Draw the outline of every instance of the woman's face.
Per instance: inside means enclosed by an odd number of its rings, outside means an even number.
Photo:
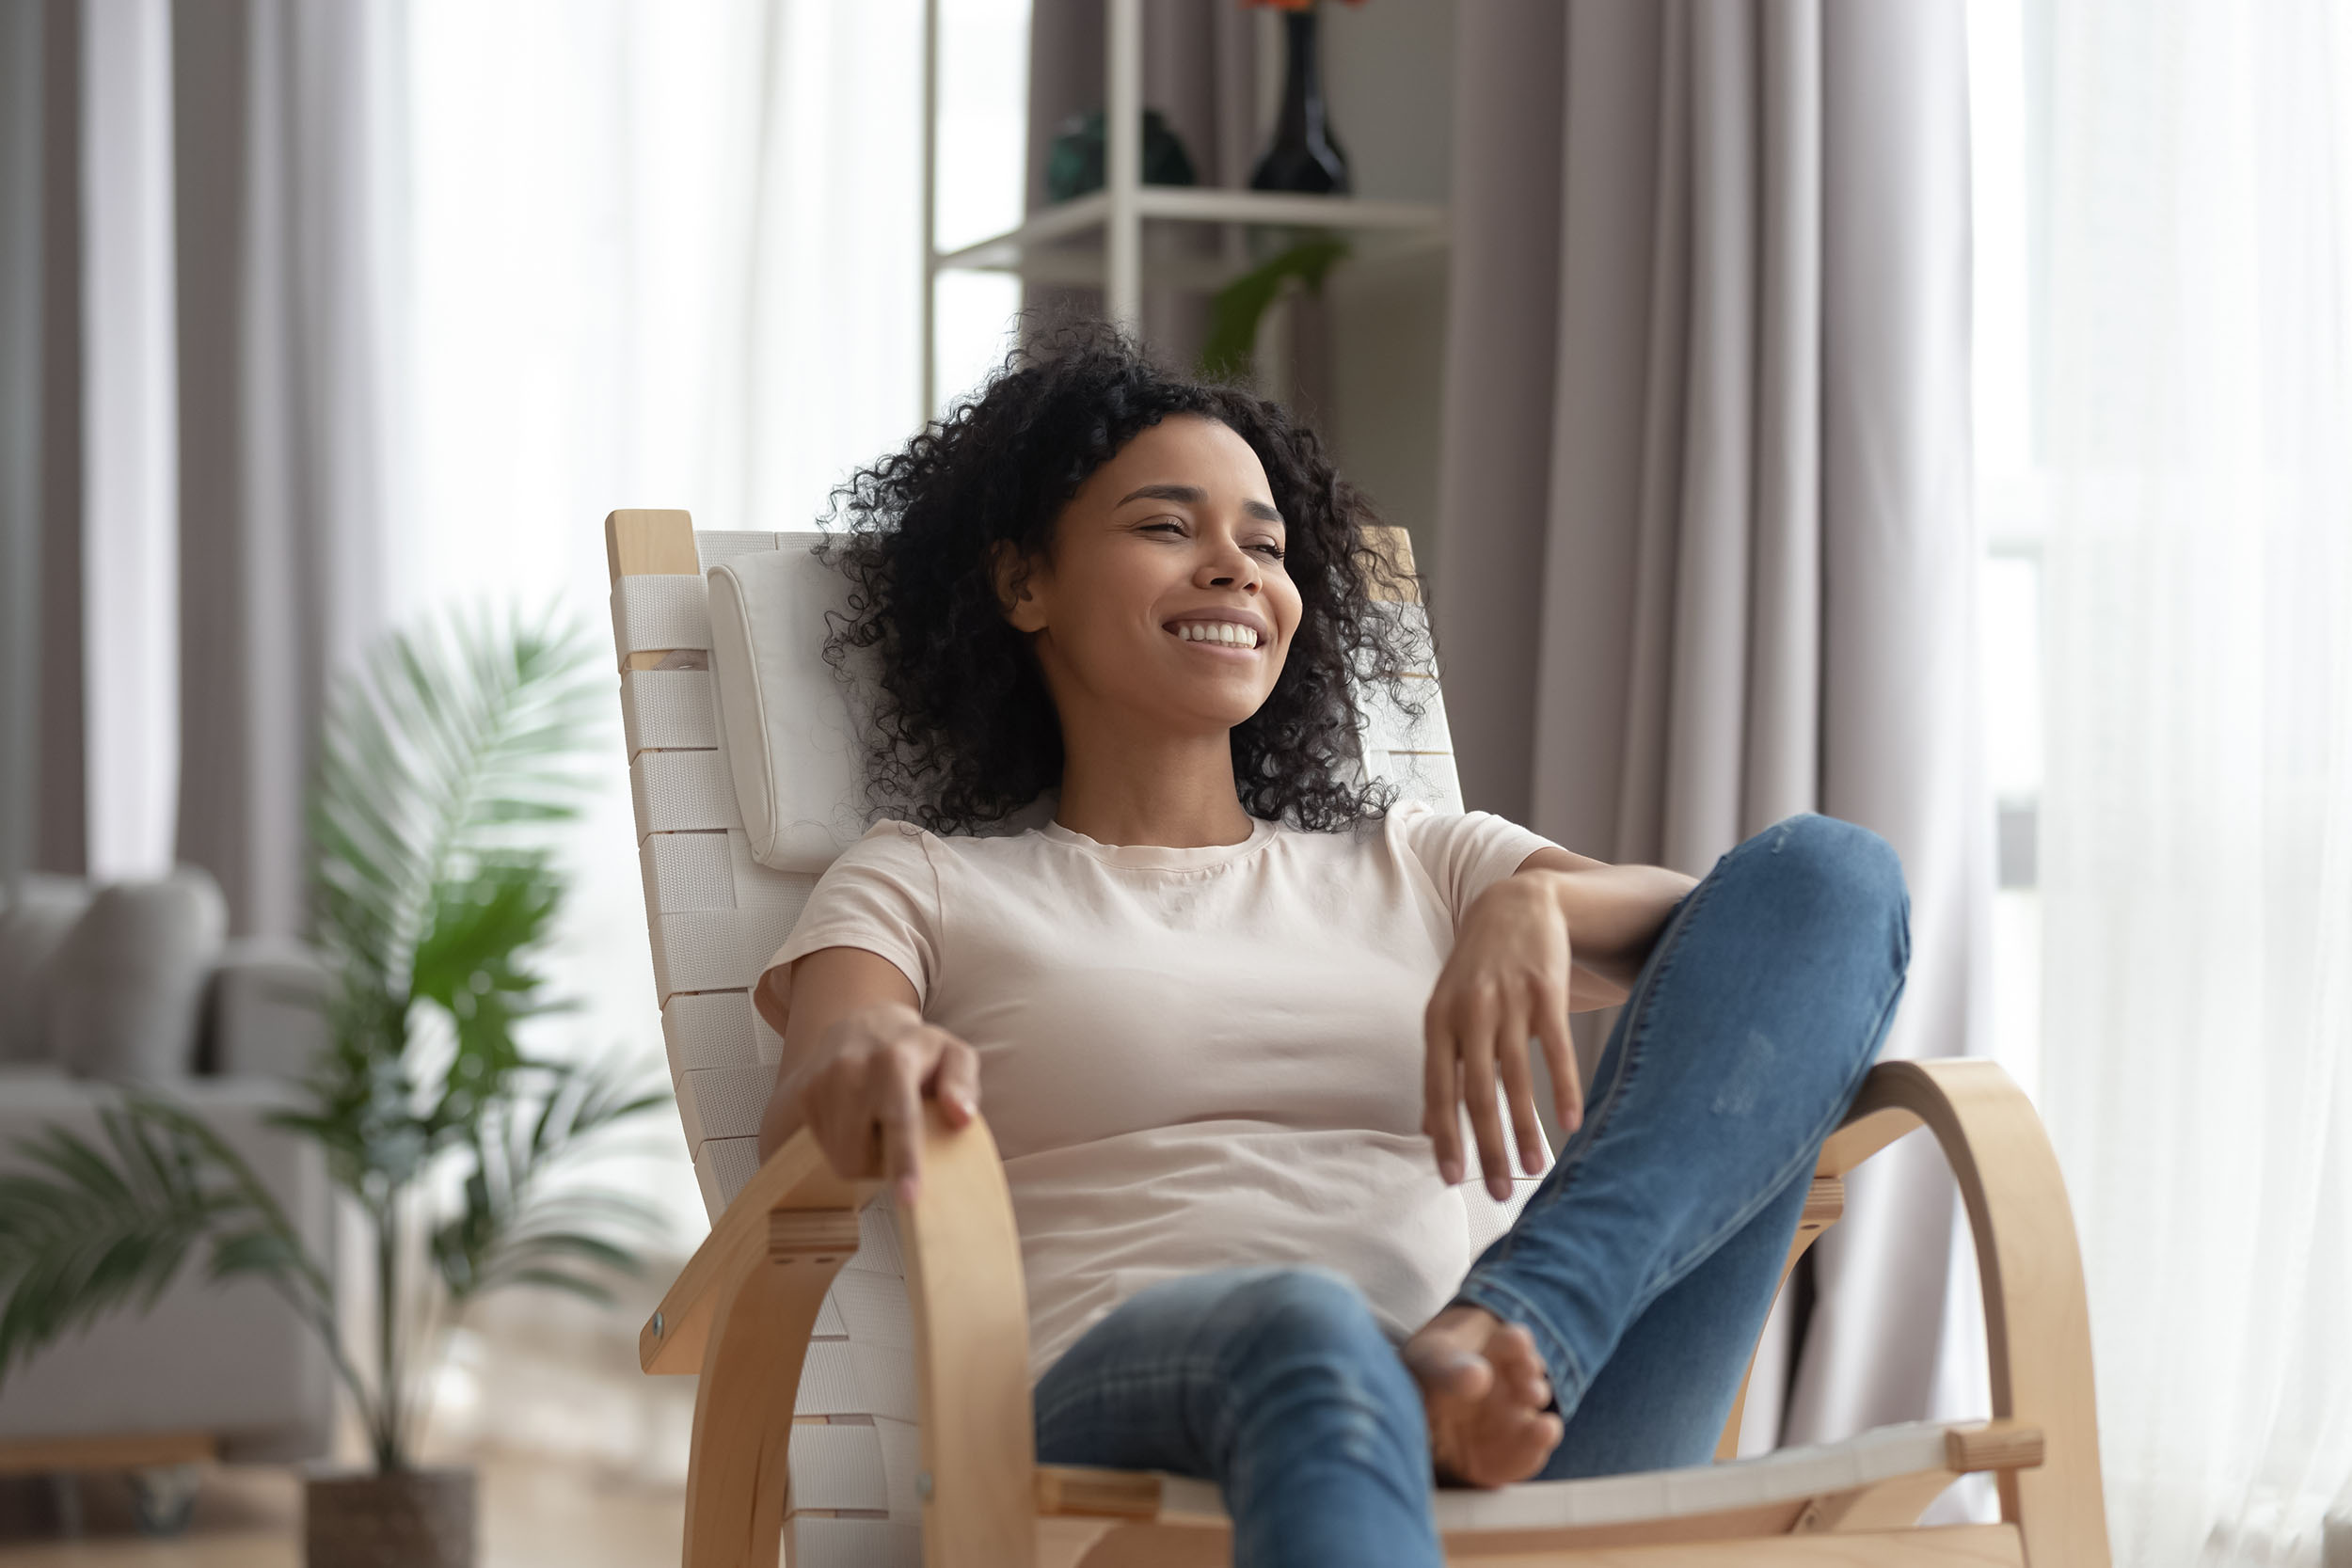
[[[1300,596],[1280,561],[1287,537],[1262,466],[1248,442],[1225,424],[1206,417],[1178,415],[1142,431],[1084,483],[1058,516],[1051,561],[1035,562],[1007,618],[1030,640],[1066,727],[1082,709],[1104,708],[1179,733],[1228,730],[1254,715],[1273,689],[1302,611]],[[1009,549],[997,562],[1000,594],[1010,602],[1013,574]]]

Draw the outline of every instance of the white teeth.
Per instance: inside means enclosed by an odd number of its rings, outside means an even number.
[[[1213,641],[1252,650],[1259,645],[1259,637],[1254,629],[1232,623],[1214,622],[1210,623],[1180,623],[1173,628],[1183,640]]]

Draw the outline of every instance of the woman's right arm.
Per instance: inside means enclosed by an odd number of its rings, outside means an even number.
[[[918,1193],[922,1099],[937,1098],[949,1127],[966,1125],[978,1106],[977,1053],[966,1042],[921,1020],[914,987],[898,966],[875,953],[853,947],[827,947],[803,955],[789,967],[789,1009],[783,994],[784,971],[769,971],[753,995],[759,1012],[783,1036],[783,1054],[760,1129],[759,1152],[763,1161],[805,1125],[836,1173],[846,1178],[880,1176],[896,1183],[896,1201],[912,1202]]]

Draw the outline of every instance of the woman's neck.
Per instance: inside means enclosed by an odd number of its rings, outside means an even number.
[[[1229,732],[1186,736],[1132,734],[1067,743],[1060,799],[1054,818],[1060,826],[1106,845],[1183,848],[1228,846],[1248,841],[1254,822],[1241,805],[1233,779]]]

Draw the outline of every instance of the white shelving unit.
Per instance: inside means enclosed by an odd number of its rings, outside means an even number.
[[[1000,270],[1042,282],[1101,286],[1109,318],[1131,329],[1139,325],[1141,294],[1145,282],[1215,291],[1253,264],[1229,245],[1225,258],[1196,253],[1146,255],[1143,221],[1315,228],[1364,236],[1388,254],[1443,246],[1447,237],[1447,210],[1438,204],[1223,188],[1145,185],[1141,182],[1141,0],[1105,0],[1105,188],[1040,212],[1019,226],[944,254],[936,246],[937,145],[939,111],[939,0],[925,0],[922,235],[924,247],[922,419],[928,422],[936,407],[935,290],[941,272]],[[1078,242],[1096,231],[1101,241],[1091,248]]]

